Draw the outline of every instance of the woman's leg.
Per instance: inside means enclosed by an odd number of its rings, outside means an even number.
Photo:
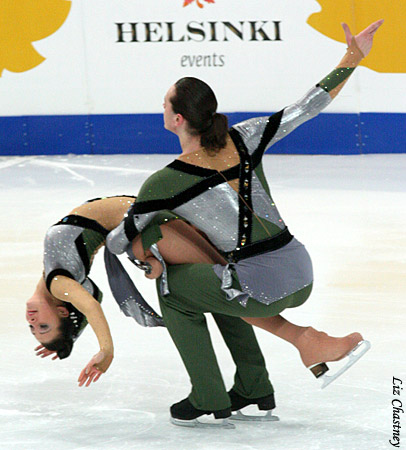
[[[227,262],[213,246],[193,227],[182,220],[172,220],[160,226],[162,237],[157,243],[160,252],[166,263],[170,265],[192,263],[227,264]],[[152,253],[148,250],[144,251],[140,236],[133,241],[133,251],[137,259],[144,260],[147,258],[152,257]]]
[[[309,367],[317,363],[335,361],[342,359],[350,351],[364,338],[358,333],[353,333],[347,336],[341,338],[329,337],[326,333],[318,331],[311,327],[304,327],[296,325],[288,321],[281,316],[279,315],[273,317],[259,318],[244,318],[245,321],[252,325],[259,327],[292,344],[298,349],[302,360],[305,366]]]
[[[341,338],[330,337],[326,333],[318,331],[311,327],[301,327],[288,321],[277,313],[288,307],[296,307],[303,303],[311,293],[311,285],[295,294],[272,304],[267,307],[267,317],[244,317],[245,322],[263,329],[289,342],[297,348],[303,362],[306,367],[323,362],[336,361],[342,358],[362,340],[362,336],[357,332]],[[161,254],[168,264],[205,263],[211,264],[216,263],[223,264],[227,263],[214,247],[194,228],[181,220],[174,220],[160,226],[163,238],[157,243]],[[143,248],[140,241],[134,245],[134,252],[142,257]],[[241,351],[236,353],[241,355]],[[263,311],[259,314],[264,315]]]

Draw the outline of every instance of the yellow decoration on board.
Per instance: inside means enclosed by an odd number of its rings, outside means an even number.
[[[9,71],[18,73],[27,71],[37,66],[45,60],[33,47],[32,42],[46,38],[58,30],[65,21],[69,13],[71,6],[71,1],[61,0],[0,0],[0,77],[4,69]]]
[[[345,37],[340,22],[346,22],[355,36],[373,22],[380,19],[386,20],[376,36],[371,53],[360,64],[378,72],[391,73],[406,73],[406,0],[317,0],[323,10],[313,14],[308,18],[307,23],[321,33],[334,40],[345,43]]]

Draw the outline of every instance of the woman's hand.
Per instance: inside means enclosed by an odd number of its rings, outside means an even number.
[[[348,25],[345,23],[341,23],[344,30],[347,44],[350,48],[352,41],[353,37],[358,47],[361,51],[365,58],[368,55],[372,47],[374,35],[381,25],[382,25],[384,21],[383,19],[373,23],[366,28],[354,37],[350,30]]]
[[[145,277],[149,279],[156,279],[160,277],[163,271],[163,266],[155,257],[151,256],[147,257],[145,262],[148,263],[151,267],[151,269],[149,273],[145,272]]]
[[[100,350],[97,354],[93,356],[89,363],[87,365],[82,371],[78,379],[79,387],[83,386],[86,382],[86,387],[88,387],[92,382],[96,382],[104,372],[106,372],[109,367],[110,366],[114,356],[112,351]]]
[[[41,358],[44,358],[48,356],[53,355],[52,360],[54,360],[58,359],[57,353],[58,352],[49,350],[42,345],[38,345],[34,350],[38,353],[36,353],[36,356],[41,356]]]

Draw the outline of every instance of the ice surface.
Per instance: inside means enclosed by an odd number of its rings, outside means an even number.
[[[372,344],[372,349],[349,371],[324,391],[308,370],[304,368],[295,349],[261,330],[257,332],[276,392],[278,423],[237,423],[236,430],[200,430],[175,427],[169,423],[169,406],[189,394],[189,381],[176,350],[165,329],[144,329],[121,313],[110,295],[101,256],[97,256],[90,275],[106,294],[103,305],[112,330],[115,346],[115,358],[110,370],[89,388],[78,388],[76,380],[83,367],[97,350],[97,343],[91,329],[87,329],[78,341],[70,358],[62,361],[36,358],[33,350],[36,345],[24,319],[25,300],[31,295],[42,271],[42,241],[46,229],[77,205],[90,198],[120,194],[136,194],[142,182],[150,173],[168,163],[173,157],[156,155],[74,156],[0,158],[0,237],[0,448],[8,450],[57,449],[221,450],[304,449],[365,450],[391,448],[392,424],[392,377],[406,381],[405,341],[406,337],[406,207],[406,155],[332,156],[265,156],[265,169],[276,204],[293,234],[306,245],[313,259],[315,274],[315,287],[311,297],[301,308],[285,312],[288,319],[339,335],[359,330]],[[227,386],[232,384],[233,362],[214,324],[210,319],[214,343]],[[139,288],[154,308],[159,309],[153,284],[131,265],[130,270]],[[402,413],[401,448],[406,441],[406,422]],[[400,400],[406,405],[406,393],[401,390]]]

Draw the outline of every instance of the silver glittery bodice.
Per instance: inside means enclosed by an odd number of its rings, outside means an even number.
[[[177,208],[173,211],[185,218],[206,234],[211,242],[219,249],[223,251],[232,251],[236,246],[238,234],[238,223],[239,205],[238,194],[226,182],[208,190]]]
[[[208,190],[177,208],[173,211],[186,219],[206,234],[211,242],[220,250],[226,252],[236,249],[238,234],[239,206],[239,199],[238,194],[228,183],[224,183]],[[253,210],[256,215],[267,220],[282,229],[286,227],[276,207],[254,173],[252,181],[252,192],[251,190]]]
[[[84,229],[80,227],[68,225],[54,225],[47,230],[44,242],[44,263],[45,279],[53,271],[60,269],[65,270],[71,274],[75,280],[81,283],[85,280],[86,274],[84,265],[75,245],[75,240],[82,234]]]
[[[87,278],[86,269],[82,259],[77,249],[75,242],[78,237],[82,234],[85,228],[71,225],[54,225],[47,230],[44,242],[44,256],[43,260],[45,280],[56,271],[61,270],[68,272],[74,280],[81,284],[92,296],[95,296],[95,285]]]

